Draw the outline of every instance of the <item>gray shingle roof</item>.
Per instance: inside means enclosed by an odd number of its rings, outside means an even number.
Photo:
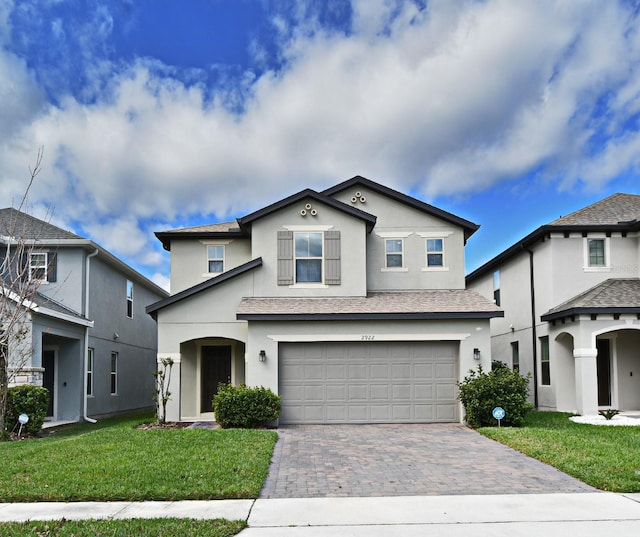
[[[19,211],[13,208],[0,209],[0,235],[6,237],[10,236],[28,240],[35,239],[41,241],[63,239],[81,239],[82,237],[27,214]]]
[[[396,316],[414,316],[418,318],[437,318],[458,317],[462,318],[503,316],[501,310],[491,302],[475,291],[467,290],[438,290],[434,291],[400,292],[373,292],[364,297],[302,298],[244,298],[239,305],[237,311],[238,318],[243,319],[272,316],[292,318],[309,316],[315,319],[322,317],[328,320],[334,318],[363,316],[369,318]]]
[[[636,220],[640,218],[640,195],[617,193],[593,204],[553,221],[550,225],[614,225],[624,222],[628,222]]]
[[[209,224],[190,227],[169,230],[166,232],[175,233],[194,233],[211,232],[215,233],[220,232],[236,231],[240,231],[237,221],[232,222],[228,222]]]
[[[636,278],[626,279],[608,279],[582,293],[551,309],[542,316],[543,322],[580,313],[592,313],[607,312],[611,313],[640,312],[640,279]]]

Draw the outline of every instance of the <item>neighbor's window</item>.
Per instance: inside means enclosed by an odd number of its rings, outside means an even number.
[[[605,247],[605,239],[588,239],[588,267],[602,267],[606,266]]]
[[[220,273],[224,271],[224,256],[225,250],[224,245],[207,245],[208,271],[210,273]]]
[[[29,279],[32,280],[47,281],[47,253],[42,252],[40,253],[31,253],[29,257]]]
[[[519,342],[515,341],[517,342],[511,342],[512,360],[512,367],[513,371],[515,371],[519,372],[520,370],[519,344]]]
[[[541,366],[541,385],[545,385],[547,386],[551,384],[550,379],[550,365],[549,344],[549,340],[548,336],[540,337],[540,344],[541,358],[540,362]]]
[[[94,396],[94,348],[88,348],[87,361],[86,382],[87,380],[86,389],[86,396]]]
[[[426,253],[427,267],[444,267],[444,240],[441,238],[427,238],[426,241]]]
[[[111,355],[110,383],[110,391],[111,395],[117,395],[118,391],[118,352],[112,352]]]
[[[500,286],[501,288],[500,275],[500,271],[498,270],[493,273],[493,286],[494,292],[493,290],[494,303],[498,306],[500,306],[501,299]]]
[[[323,240],[323,232],[297,232],[294,234],[295,276],[295,283],[322,283]]]
[[[403,239],[385,239],[385,263],[386,268],[401,268],[404,266],[403,257],[404,257],[403,250]]]
[[[132,318],[133,314],[133,290],[134,286],[133,282],[127,280],[126,287],[127,317]]]

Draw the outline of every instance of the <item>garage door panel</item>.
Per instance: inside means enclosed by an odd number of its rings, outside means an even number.
[[[337,379],[344,379],[346,375],[346,370],[347,370],[345,365],[331,364],[327,364],[326,369],[326,377],[328,380]]]
[[[385,379],[385,380],[389,378],[389,364],[370,364],[370,377],[372,380],[381,379]]]
[[[332,342],[328,343],[283,343],[279,349],[279,392],[282,397],[281,423],[329,423],[446,422],[456,421],[458,409],[456,379],[456,369],[458,344],[453,342]]]
[[[435,377],[438,379],[452,379],[454,376],[454,364],[441,364],[439,363],[435,365]]]
[[[390,389],[389,385],[385,384],[381,385],[375,384],[370,386],[370,397],[372,401],[388,401],[390,397]]]

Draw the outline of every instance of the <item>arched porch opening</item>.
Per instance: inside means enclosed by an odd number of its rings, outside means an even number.
[[[212,401],[220,383],[229,383],[233,385],[239,385],[245,383],[245,342],[222,337],[206,337],[183,342],[180,346],[181,363],[180,384],[180,417],[181,421],[200,420],[214,420]]]
[[[556,407],[558,411],[572,412],[576,411],[575,359],[573,355],[574,343],[574,339],[572,335],[566,332],[562,332],[555,338],[556,364],[557,369],[556,374],[557,387],[556,394]]]

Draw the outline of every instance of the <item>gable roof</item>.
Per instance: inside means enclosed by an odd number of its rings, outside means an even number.
[[[0,236],[7,238],[13,238],[18,237],[28,240],[37,240],[41,241],[65,239],[81,239],[82,237],[37,218],[13,208],[0,209]]]
[[[505,314],[493,303],[474,291],[462,289],[406,292],[372,292],[362,297],[294,298],[243,298],[237,310],[237,318],[243,320],[279,321],[286,320],[300,320],[335,321],[339,320],[448,319],[471,319],[500,317]]]
[[[347,189],[355,187],[359,185],[364,186],[380,194],[388,197],[413,208],[443,220],[452,224],[463,228],[465,241],[478,230],[480,226],[474,223],[412,197],[366,178],[359,175],[323,191],[322,194],[328,196],[332,196]]]
[[[640,313],[640,278],[629,278],[627,279],[608,279],[582,293],[551,309],[540,317],[542,321],[551,321],[580,314],[617,313]]]
[[[617,232],[629,232],[640,231],[640,195],[617,193],[586,207],[538,228],[469,274],[466,278],[467,285],[487,273],[492,271],[508,260],[546,238],[552,232],[577,233],[600,232],[608,233]]]
[[[373,228],[377,220],[376,216],[370,214],[366,212],[343,203],[333,198],[317,192],[311,189],[306,189],[299,192],[252,213],[244,217],[238,219],[238,223],[241,229],[248,229],[253,222],[257,220],[280,210],[300,201],[310,199],[329,206],[337,210],[348,214],[365,222],[369,231]]]
[[[129,278],[142,284],[157,294],[164,296],[169,295],[166,291],[110,252],[91,240],[83,237],[13,208],[0,209],[0,242],[9,243],[19,241],[44,247],[52,246],[59,247],[75,247],[99,253],[102,260],[123,273]]]
[[[152,304],[146,307],[146,313],[150,315],[156,320],[158,311],[168,306],[190,297],[206,289],[213,287],[247,272],[262,265],[262,258],[256,258],[246,263],[205,281]]]

